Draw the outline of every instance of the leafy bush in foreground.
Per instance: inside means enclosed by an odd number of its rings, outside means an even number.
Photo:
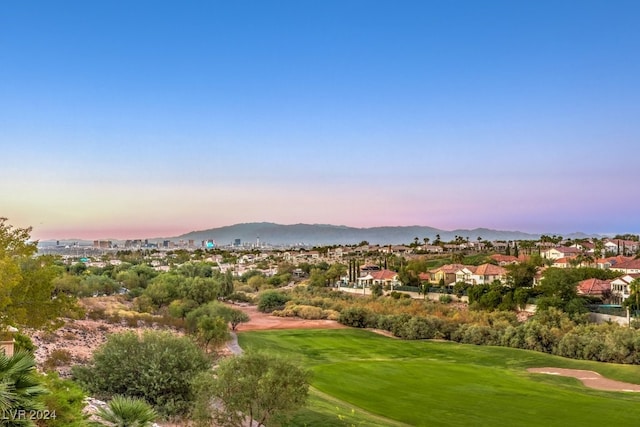
[[[191,339],[174,335],[168,332],[148,331],[141,335],[131,332],[110,335],[107,341],[94,354],[90,366],[77,366],[73,368],[73,373],[78,382],[97,397],[107,399],[117,395],[146,399],[161,415],[176,415],[186,413],[194,399],[194,395],[191,384],[191,379],[201,372],[210,369],[211,364],[208,358]]]

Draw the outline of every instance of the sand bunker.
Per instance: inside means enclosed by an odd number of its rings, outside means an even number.
[[[531,368],[526,371],[530,372],[573,377],[579,379],[586,386],[595,389],[608,391],[631,392],[640,392],[640,385],[608,379],[598,373],[593,371],[557,368],[547,367],[542,368]]]

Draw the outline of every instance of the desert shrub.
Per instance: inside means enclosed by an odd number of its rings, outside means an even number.
[[[87,311],[87,317],[91,320],[100,320],[105,318],[106,317],[106,313],[104,309],[100,308],[97,308]]]
[[[281,292],[275,291],[266,291],[259,295],[258,304],[258,310],[262,312],[269,313],[275,310],[279,310],[283,309],[286,303],[290,298],[285,294]]]
[[[396,300],[400,298],[402,294],[401,293],[396,291],[391,291],[393,292],[390,292],[389,296]]]
[[[288,306],[281,310],[275,310],[271,313],[273,316],[282,317],[296,317],[296,313],[295,306]]]
[[[44,361],[43,365],[44,369],[48,371],[53,370],[57,367],[63,366],[67,366],[71,363],[73,358],[71,354],[68,350],[64,349],[56,349],[51,352],[48,358]]]
[[[439,296],[439,301],[442,303],[447,304],[451,303],[453,299],[451,295],[447,294],[443,294]]]
[[[125,322],[126,326],[134,328],[137,328],[139,325],[139,321],[137,316],[128,316],[125,318]]]
[[[362,307],[352,307],[346,309],[341,312],[338,321],[345,325],[360,328],[377,327],[377,315],[369,309]]]
[[[115,313],[111,315],[107,315],[105,319],[106,322],[112,324],[120,324],[122,320],[118,314],[116,313]]]
[[[146,331],[141,335],[131,332],[110,335],[105,343],[94,354],[89,366],[76,366],[71,370],[77,381],[98,398],[108,399],[115,395],[120,395],[145,399],[161,414],[168,416],[186,413],[195,397],[190,381],[199,373],[210,369],[210,361],[204,353],[191,339],[174,335],[168,332]]]
[[[400,337],[404,334],[404,329],[406,325],[411,319],[411,315],[404,313],[396,315],[392,315],[390,321],[391,327],[392,328],[388,330],[395,336]]]
[[[502,335],[500,345],[502,346],[514,348],[525,348],[524,329],[522,326],[511,326],[507,327]]]
[[[334,310],[328,309],[327,310],[323,310],[323,318],[330,320],[338,321],[340,316],[340,312]]]
[[[553,353],[562,335],[559,329],[539,322],[531,319],[522,326],[524,334],[524,342],[521,348],[548,353]]]
[[[297,306],[297,316],[304,319],[314,320],[323,318],[323,311],[321,308],[312,306]]]
[[[440,338],[442,335],[440,331],[440,328],[442,321],[434,316],[424,317],[414,316],[397,326],[395,335],[402,338],[411,340],[422,339]]]
[[[46,332],[44,332],[41,336],[41,341],[45,343],[51,343],[55,341],[56,341],[57,337],[55,333],[50,331]]]
[[[245,293],[241,291],[237,291],[230,294],[227,298],[227,300],[236,302],[240,302],[249,303],[253,302],[253,299]]]
[[[241,294],[251,293],[255,292],[255,289],[252,287],[246,284],[243,284],[236,287],[234,287],[235,292],[234,293],[243,293]],[[231,294],[232,296],[233,294],[233,293]]]
[[[370,286],[371,295],[374,297],[379,297],[383,295],[383,289],[382,285],[378,284],[374,284]]]
[[[75,333],[71,332],[65,332],[62,337],[64,340],[69,341],[73,341],[78,339],[78,337]]]
[[[480,345],[499,345],[501,341],[501,336],[500,331],[490,326],[471,324],[462,324],[452,335],[452,340],[462,343]]]

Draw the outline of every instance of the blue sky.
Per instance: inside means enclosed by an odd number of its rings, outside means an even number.
[[[636,163],[640,153],[640,25],[640,3],[633,1],[297,1],[172,2],[150,1],[20,1],[0,1],[0,144],[4,159],[0,172],[0,214],[17,226],[34,226],[34,238],[155,237],[250,221],[329,223],[356,226],[427,225],[446,229],[484,227],[539,232],[639,232],[640,194],[636,187],[640,173]]]

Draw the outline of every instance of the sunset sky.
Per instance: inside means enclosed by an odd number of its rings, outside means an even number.
[[[640,232],[640,2],[611,0],[451,1],[300,0],[282,1],[24,1],[0,1],[0,215],[16,226],[33,226],[33,238],[138,238],[167,236],[243,222],[318,223],[365,227],[385,225],[424,225],[447,229],[483,227],[541,233],[593,233]]]

